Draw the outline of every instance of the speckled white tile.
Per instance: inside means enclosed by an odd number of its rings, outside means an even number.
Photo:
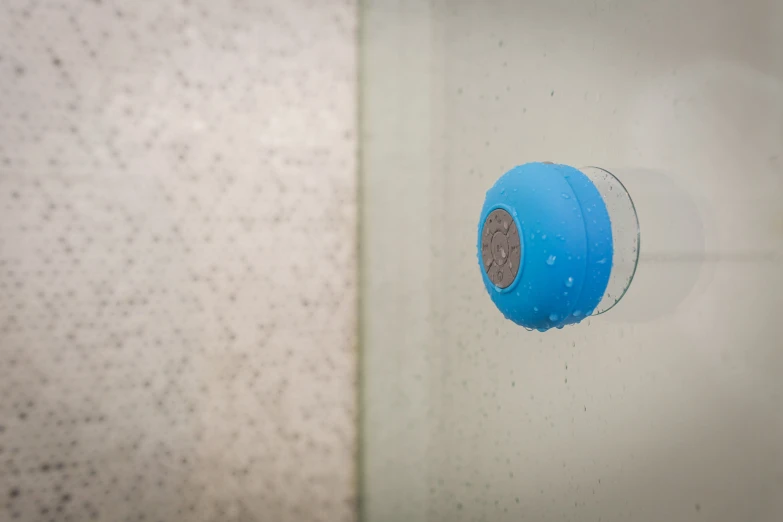
[[[356,340],[355,175],[356,6],[354,1],[231,1],[7,0],[0,5],[0,521],[354,521],[355,379]]]

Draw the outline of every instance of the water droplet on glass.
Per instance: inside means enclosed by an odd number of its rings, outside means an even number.
[[[599,260],[598,259],[597,264],[604,264],[608,261],[607,260],[606,258],[603,258]]]
[[[562,330],[564,327],[564,325],[560,325],[556,326],[556,328]]]
[[[531,233],[530,235],[530,239],[533,240],[535,239],[535,234]]]
[[[538,312],[539,310],[539,308],[535,306],[534,305],[533,310],[534,312]]]
[[[567,193],[562,193],[561,196],[565,199],[570,199],[570,195],[566,194]]]
[[[565,284],[565,286],[570,288],[571,287],[572,287],[574,282],[573,277],[570,277],[570,276],[566,279]]]
[[[501,190],[501,195],[505,194],[506,190],[505,188]]]
[[[550,266],[554,265],[556,260],[556,256],[555,255],[551,255],[547,258],[546,263],[546,264]]]
[[[542,235],[541,239],[544,240],[548,237],[547,236],[545,233],[544,235]]]
[[[580,310],[576,310],[573,312],[573,316],[575,317],[579,317],[581,315],[581,311]]]
[[[553,313],[549,315],[549,320],[552,321],[557,321],[559,317],[558,314]]]

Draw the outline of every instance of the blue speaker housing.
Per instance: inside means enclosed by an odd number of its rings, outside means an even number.
[[[487,192],[479,223],[478,238],[478,260],[485,286],[493,302],[506,318],[526,328],[542,331],[579,322],[592,313],[605,293],[611,273],[613,252],[611,221],[605,204],[597,188],[580,170],[569,166],[544,163],[526,163],[505,173]],[[512,216],[521,240],[522,259],[513,282],[504,288],[497,286],[488,276],[482,256],[482,233],[489,214],[498,209],[504,210]]]

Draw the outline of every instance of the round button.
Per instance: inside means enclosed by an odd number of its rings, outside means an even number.
[[[496,232],[493,236],[491,244],[491,249],[494,261],[499,265],[505,264],[508,259],[509,253],[509,247],[506,235],[501,232]]]
[[[519,236],[515,222],[509,213],[502,209],[496,209],[487,216],[482,231],[482,258],[484,270],[491,281],[500,289],[509,287],[517,276],[521,259],[521,246]]]

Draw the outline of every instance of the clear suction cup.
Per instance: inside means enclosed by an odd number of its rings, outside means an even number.
[[[588,166],[580,169],[590,180],[598,190],[606,206],[610,218],[613,244],[613,257],[610,278],[605,293],[592,315],[599,315],[613,308],[625,295],[633,280],[639,260],[640,240],[640,233],[638,217],[632,198],[621,181],[610,172],[600,167]]]

